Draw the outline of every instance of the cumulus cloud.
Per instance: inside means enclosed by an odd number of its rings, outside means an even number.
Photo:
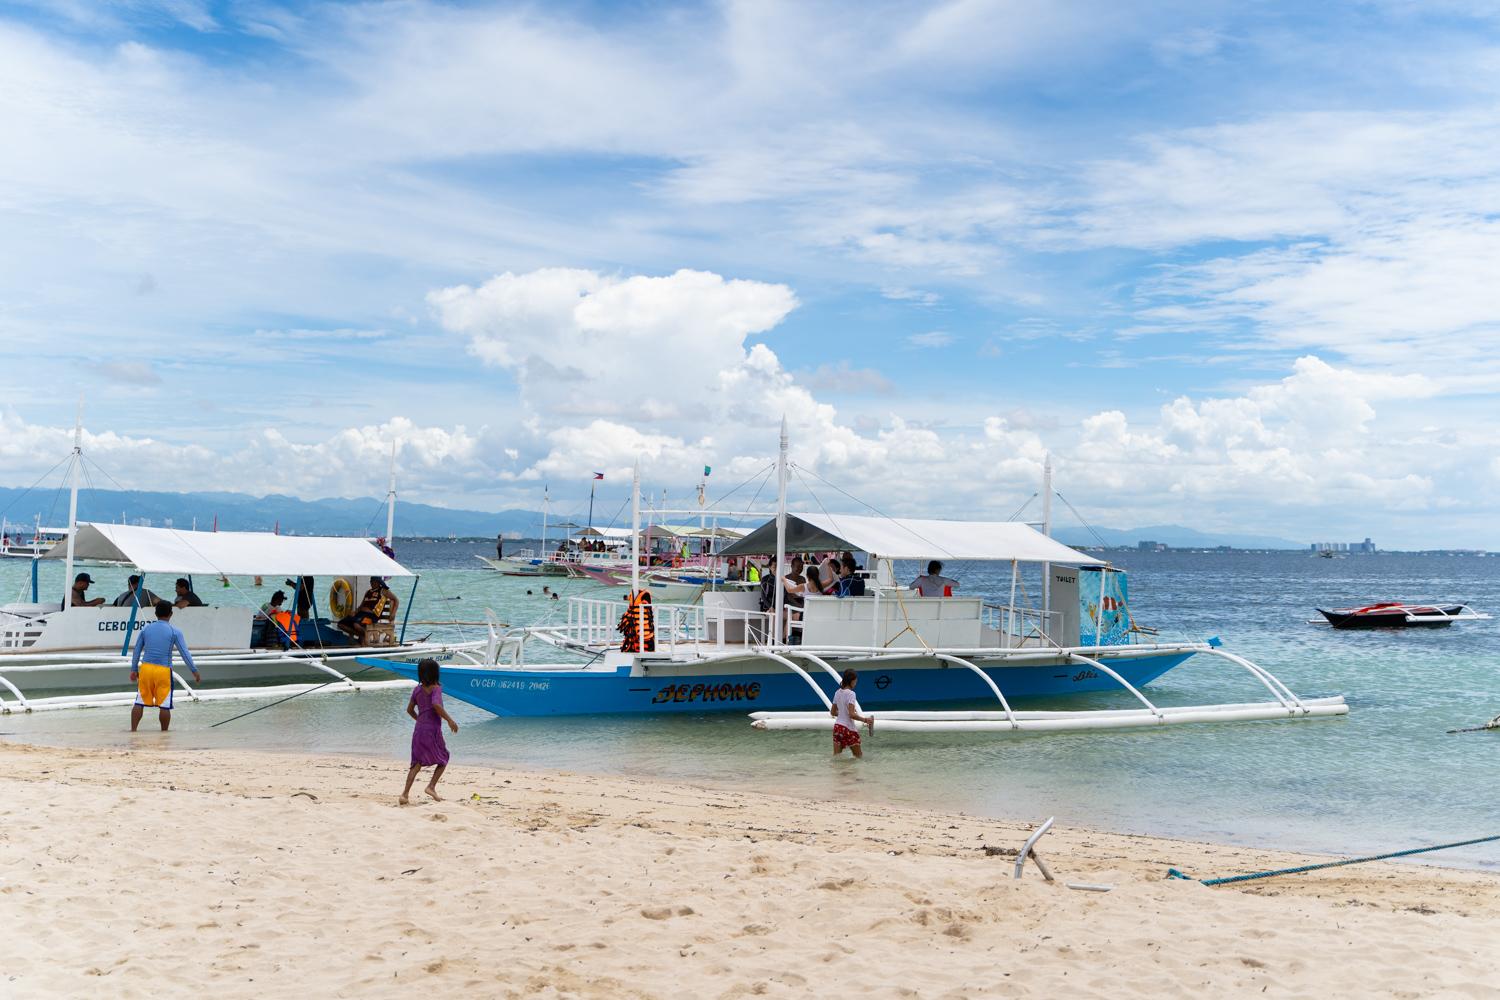
[[[716,396],[718,378],[749,363],[745,338],[774,328],[798,303],[786,285],[727,279],[713,273],[684,270],[662,277],[639,275],[621,278],[578,269],[548,268],[520,275],[507,272],[477,287],[459,286],[435,291],[427,297],[444,328],[466,336],[471,351],[484,362],[512,372],[529,407],[540,411],[577,410],[603,415],[665,419],[696,413]]]
[[[333,495],[366,496],[384,492],[393,444],[397,447],[398,472],[403,481],[434,491],[484,488],[494,473],[483,437],[462,427],[421,427],[405,417],[394,417],[382,424],[348,428],[314,442],[295,442],[273,426],[250,430],[239,448],[226,452],[194,444],[178,444],[150,435],[84,431],[82,445],[95,486],[132,489],[221,490],[261,494],[278,493],[308,497]],[[34,424],[8,408],[0,411],[0,459],[14,472],[36,477],[66,457],[72,447],[73,429]]]
[[[1228,395],[1175,398],[1145,421],[1107,407],[1068,425],[991,414],[977,427],[916,425],[894,413],[875,421],[845,416],[813,393],[824,390],[815,373],[799,381],[764,342],[796,302],[785,288],[685,271],[663,278],[549,270],[435,292],[430,301],[444,323],[489,364],[512,371],[528,408],[533,459],[519,475],[524,480],[581,479],[598,469],[623,478],[638,457],[651,478],[685,484],[703,464],[747,474],[773,458],[775,421],[785,413],[792,432],[794,462],[894,511],[1001,516],[1000,506],[1033,489],[1048,450],[1055,452],[1075,495],[1104,498],[1119,516],[1225,525],[1224,506],[1257,505],[1261,511],[1297,511],[1335,502],[1408,509],[1445,502],[1433,473],[1413,474],[1380,409],[1430,399],[1442,391],[1441,383],[1424,374],[1338,367],[1312,355],[1299,358],[1284,378]],[[580,415],[579,393],[597,400],[608,416]],[[1468,448],[1454,448],[1440,463],[1460,463]],[[1264,516],[1258,526],[1274,531],[1276,519]],[[716,307],[725,311],[716,323],[706,316]]]

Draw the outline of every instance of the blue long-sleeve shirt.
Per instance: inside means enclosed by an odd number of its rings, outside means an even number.
[[[197,673],[195,665],[187,646],[183,633],[168,621],[156,620],[146,625],[141,631],[135,644],[132,659],[132,672],[136,671],[142,660],[171,668],[173,648],[181,653],[182,659],[192,672]]]

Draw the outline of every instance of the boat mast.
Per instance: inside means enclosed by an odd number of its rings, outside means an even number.
[[[396,497],[396,462],[397,442],[393,440],[391,447],[391,455],[389,485],[387,497],[387,519],[385,539],[387,545],[394,549],[394,541],[393,532]]]
[[[1044,535],[1050,537],[1052,524],[1052,457],[1049,451],[1044,457],[1042,495],[1042,530]],[[1042,626],[1044,633],[1050,634],[1051,591],[1052,587],[1050,562],[1043,562],[1042,567],[1042,583],[1041,587],[1043,620]]]
[[[640,537],[640,472],[639,459],[637,458],[633,471],[632,494],[631,586],[632,595],[638,595],[640,582],[639,561]]]
[[[542,561],[546,561],[547,547],[547,535],[549,504],[550,500],[549,495],[549,486],[544,485],[544,498],[542,514],[541,547],[540,557]]]
[[[77,517],[78,483],[81,465],[81,427],[83,402],[80,396],[75,424],[74,443],[70,465],[70,497],[68,531],[65,562],[63,607],[66,611],[71,605]]]
[[[774,636],[773,645],[779,645],[782,638],[780,631],[785,607],[785,595],[782,577],[785,557],[787,513],[786,507],[788,479],[788,452],[789,442],[786,419],[783,414],[780,430],[777,466],[778,490],[776,528],[776,551],[773,572],[774,613],[773,630]]]

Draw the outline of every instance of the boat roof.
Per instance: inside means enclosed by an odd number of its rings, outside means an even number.
[[[129,563],[144,573],[217,574],[246,576],[287,574],[297,576],[361,576],[408,577],[414,574],[362,538],[281,535],[259,532],[205,532],[103,523],[79,522],[74,545],[74,560]],[[54,544],[40,558],[61,560],[66,558],[67,540]]]
[[[741,539],[750,534],[751,529],[725,526],[709,526],[705,527],[692,527],[685,530],[684,534],[690,537],[732,539]]]
[[[948,558],[953,560],[1051,562],[1082,566],[1103,565],[1105,561],[1073,549],[1021,522],[986,522],[802,513],[787,515],[785,552],[792,553],[835,550],[861,551],[884,558],[913,559]],[[776,548],[776,523],[773,519],[722,550],[720,556],[774,555]]]
[[[630,528],[606,527],[585,527],[577,532],[575,537],[582,538],[621,539],[628,541],[632,533]]]

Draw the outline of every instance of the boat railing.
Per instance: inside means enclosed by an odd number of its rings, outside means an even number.
[[[620,641],[619,623],[627,608],[623,601],[575,597],[568,601],[568,624],[561,629],[552,628],[547,631],[563,631],[571,641],[590,646],[611,646]],[[657,652],[675,652],[679,645],[697,644],[704,641],[707,633],[704,609],[701,605],[652,604]]]
[[[983,602],[980,617],[983,628],[998,633],[1001,648],[1016,648],[1033,645],[1039,646],[1056,645],[1053,637],[1057,636],[1061,623],[1061,613],[989,602]]]
[[[709,620],[708,637],[720,651],[730,647],[762,645],[771,642],[773,613],[757,610],[736,608],[720,604],[712,609]]]

